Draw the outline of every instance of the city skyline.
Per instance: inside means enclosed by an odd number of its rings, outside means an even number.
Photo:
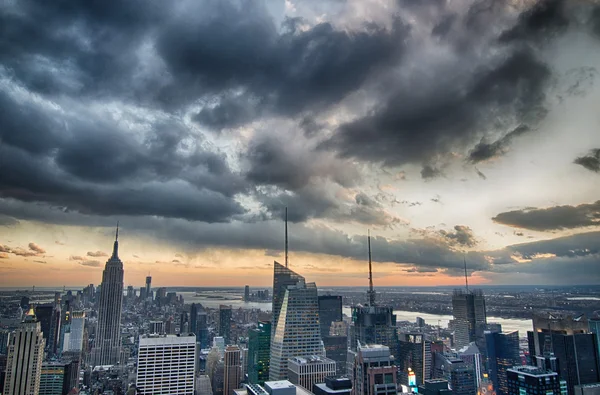
[[[142,285],[150,272],[156,286],[270,286],[273,260],[283,262],[285,209],[289,211],[290,268],[322,286],[367,286],[367,232],[370,228],[375,286],[462,286],[466,259],[469,284],[511,284],[564,285],[600,283],[600,123],[596,108],[600,98],[600,4],[591,1],[521,0],[507,2],[423,0],[271,1],[204,0],[199,2],[179,1],[153,4],[77,4],[65,11],[53,2],[12,2],[0,11],[0,19],[11,27],[0,43],[0,113],[4,122],[0,132],[0,287],[63,286],[99,284],[116,222],[121,221],[124,284]],[[34,23],[43,14],[47,24]]]

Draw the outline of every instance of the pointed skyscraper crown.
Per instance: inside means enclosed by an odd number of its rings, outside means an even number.
[[[115,240],[113,248],[112,258],[118,259],[118,238],[119,224],[117,223],[116,233]]]

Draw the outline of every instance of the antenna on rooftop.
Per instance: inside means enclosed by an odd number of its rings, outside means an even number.
[[[288,268],[288,262],[289,264],[288,257],[288,209],[286,206],[285,211],[285,267]]]
[[[464,265],[465,281],[467,294],[469,292],[468,281],[467,266],[466,262],[466,258],[464,257],[463,256],[464,261]]]
[[[369,271],[369,289],[368,293],[369,299],[369,305],[374,307],[375,303],[375,292],[373,288],[372,267],[371,251],[371,247],[370,230],[368,230],[368,249]]]

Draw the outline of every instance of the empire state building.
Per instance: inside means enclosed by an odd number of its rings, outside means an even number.
[[[118,226],[112,255],[105,265],[101,286],[98,314],[98,323],[94,346],[91,353],[91,366],[110,365],[114,365],[119,362],[121,346],[120,327],[123,293],[123,279],[124,275],[123,264],[118,255]]]

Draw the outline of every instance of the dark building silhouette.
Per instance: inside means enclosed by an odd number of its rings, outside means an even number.
[[[424,384],[418,387],[418,393],[424,395],[452,395],[452,390],[449,389],[449,384],[447,380],[441,379],[433,379],[429,380],[425,380]]]
[[[399,371],[399,380],[400,384],[409,385],[409,377],[408,379],[409,368],[414,372],[417,386],[422,384],[427,380],[431,378],[432,364],[431,342],[427,341],[422,333],[401,333],[399,337],[398,347],[396,355],[396,361]]]
[[[478,341],[483,339],[483,333],[487,324],[487,319],[484,295],[481,290],[469,291],[464,291],[459,289],[454,291],[452,298],[453,314],[454,318],[452,323],[455,331],[455,344],[456,348],[461,348],[469,345],[469,343]]]
[[[339,378],[327,377],[325,379],[325,383],[318,383],[314,384],[312,389],[312,393],[316,395],[350,395],[352,391],[352,381],[348,378]]]
[[[190,332],[196,334],[196,338],[198,343],[200,343],[200,348],[207,348],[209,345],[208,321],[208,317],[202,305],[193,303],[190,309],[190,313],[189,322]]]
[[[487,349],[488,372],[498,395],[508,395],[507,370],[517,366],[521,365],[519,350],[519,338],[518,331],[508,333],[485,333]]]
[[[336,361],[336,376],[340,377],[347,374],[347,348],[348,340],[347,336],[325,336],[322,338],[325,349],[325,356],[330,359]]]
[[[219,310],[219,321],[218,334],[223,337],[226,345],[231,342],[231,330],[232,310],[231,306],[224,305],[220,305]]]
[[[342,296],[332,295],[324,295],[318,297],[319,309],[319,317],[321,332],[321,336],[324,337],[329,335],[330,329],[332,322],[342,321]]]

